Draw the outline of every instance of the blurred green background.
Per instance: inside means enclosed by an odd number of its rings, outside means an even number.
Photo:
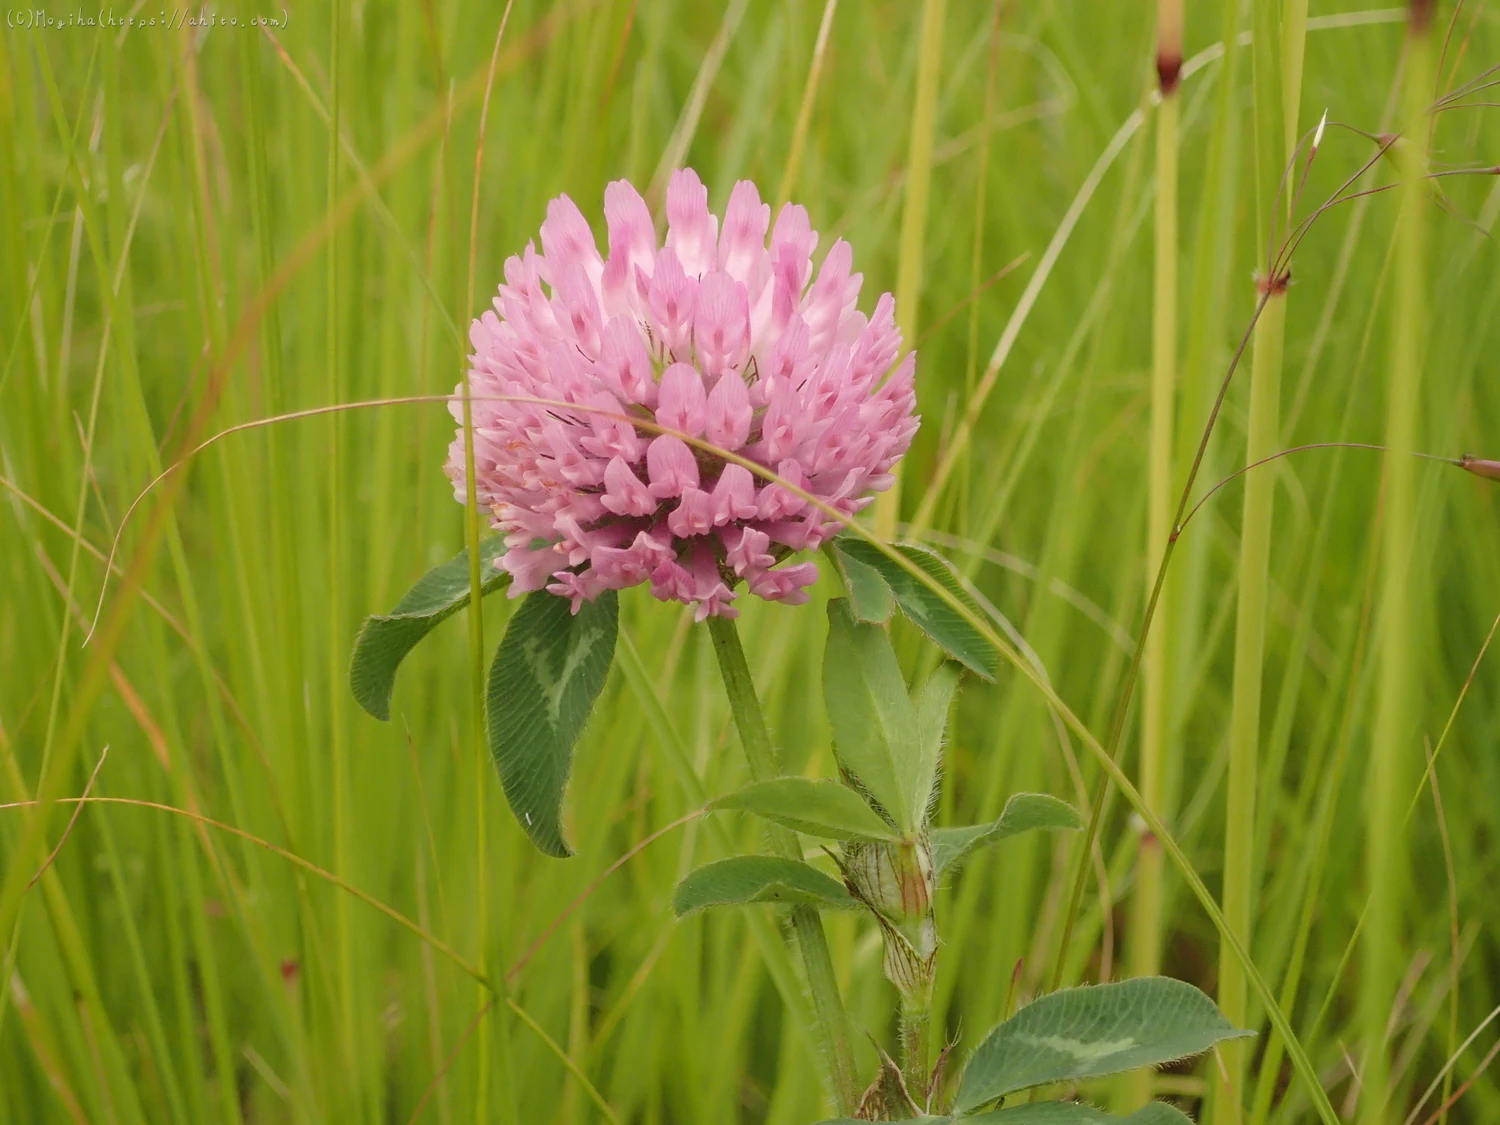
[[[602,229],[602,187],[625,176],[656,198],[672,166],[696,167],[719,211],[739,177],[806,205],[823,241],[847,237],[866,280],[862,307],[905,284],[925,424],[905,469],[904,515],[932,496],[932,536],[1023,637],[1059,693],[1103,741],[1132,653],[1148,590],[1146,512],[1153,294],[1155,6],[1107,0],[843,0],[516,2],[497,53],[471,234],[481,104],[502,9],[490,2],[352,3],[287,11],[230,7],[240,26],[9,26],[0,42],[0,796],[27,801],[46,767],[64,793],[96,796],[137,798],[195,812],[316,864],[502,975],[510,1002],[495,1008],[450,957],[318,874],[219,826],[145,807],[89,805],[6,934],[0,1017],[0,1122],[814,1122],[829,1109],[806,1034],[788,1017],[740,915],[672,920],[674,882],[723,848],[700,821],[673,829],[597,883],[633,845],[744,779],[706,631],[641,589],[622,597],[622,628],[650,674],[644,685],[614,671],[578,751],[567,807],[576,858],[543,859],[516,829],[471,727],[463,624],[444,625],[403,667],[388,726],[357,710],[344,678],[357,625],[463,546],[463,516],[440,469],[452,427],[442,403],[384,405],[229,434],[145,500],[126,525],[98,636],[85,648],[109,548],[134,498],[192,437],[330,403],[449,393],[462,372],[466,327],[562,190]],[[1352,1111],[1366,1049],[1361,990],[1391,994],[1389,1120],[1398,1123],[1499,1001],[1500,692],[1492,656],[1469,678],[1500,606],[1496,486],[1438,462],[1417,462],[1409,674],[1439,786],[1423,786],[1423,739],[1405,745],[1401,823],[1369,824],[1364,803],[1377,691],[1383,454],[1320,448],[1257,469],[1275,480],[1255,841],[1253,952],[1335,1103]],[[1256,115],[1276,112],[1253,80],[1249,6],[1188,1],[1182,90],[1176,494],[1258,294]],[[1078,839],[1018,838],[971,865],[941,897],[940,1011],[969,1046],[1062,960],[1066,982],[1120,977],[1140,833],[1125,802],[1113,800],[1070,945],[1058,950]],[[1278,445],[1385,440],[1396,197],[1379,194],[1329,210],[1293,259]],[[1243,481],[1221,489],[1187,528],[1168,582],[1164,818],[1212,890],[1223,869],[1227,755]],[[1500,457],[1500,181],[1445,177],[1445,208],[1429,208],[1419,449]],[[1100,771],[1022,677],[964,687],[950,744],[939,824],[993,818],[1011,791],[1040,789],[1088,806]],[[1377,135],[1391,127],[1405,13],[1312,0],[1297,131],[1328,117]],[[827,574],[809,607],[749,606],[742,623],[754,670],[791,769],[834,771],[819,684]],[[828,922],[865,1069],[894,1042],[876,932],[842,916]],[[1162,968],[1214,992],[1219,937],[1168,866]],[[1434,168],[1493,165],[1500,155],[1492,89],[1434,115]],[[1439,8],[1445,91],[1500,59],[1500,11]],[[1456,1056],[1450,1123],[1500,1120],[1492,1025]],[[1311,1121],[1307,1094],[1260,1036],[1243,1099],[1257,1120]],[[1375,141],[1331,123],[1300,198],[1303,217],[1376,154]],[[1369,982],[1355,937],[1372,879],[1390,880],[1399,978]],[[1233,382],[1195,495],[1244,464],[1248,365]],[[19,886],[70,825],[67,805],[50,812],[43,850],[21,849],[31,810],[0,809],[0,855]],[[1195,1111],[1214,1063],[1160,1075],[1158,1092]],[[972,408],[977,423],[938,493],[933,468]],[[924,51],[937,81],[930,134],[913,110]],[[1365,870],[1369,832],[1397,840],[1389,870]],[[904,625],[897,638],[913,676],[933,655]],[[511,607],[495,597],[484,608],[491,647]],[[741,851],[759,846],[754,822],[726,822]],[[921,152],[931,157],[926,202],[910,186]],[[983,377],[1003,333],[1012,339],[991,382]],[[487,890],[476,885],[481,810]]]

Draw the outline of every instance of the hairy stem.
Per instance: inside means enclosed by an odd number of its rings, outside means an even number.
[[[932,985],[930,979],[919,995],[903,996],[900,1011],[900,1032],[902,1051],[902,1071],[909,1092],[921,1106],[929,1096],[932,1071],[931,1027],[932,1021]]]
[[[817,1022],[815,1033],[840,1114],[851,1115],[857,1103],[858,1093],[849,1029],[820,915],[814,907],[801,906],[791,909],[791,922],[796,944],[801,954]],[[714,615],[707,620],[726,692],[754,780],[763,780],[779,775],[780,767],[734,620]],[[775,826],[769,833],[776,852],[789,858],[802,858],[796,834]]]

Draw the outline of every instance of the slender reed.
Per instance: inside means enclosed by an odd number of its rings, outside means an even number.
[[[1291,0],[1278,23],[1275,5],[1256,5],[1253,30],[1258,244],[1268,248],[1260,284],[1264,307],[1255,328],[1251,372],[1246,463],[1257,462],[1279,449],[1280,398],[1288,277],[1272,249],[1292,223],[1290,195],[1283,201],[1284,170],[1296,147],[1296,125],[1300,103],[1302,48],[1307,23],[1306,0]],[[1270,551],[1274,505],[1275,473],[1247,477],[1242,513],[1225,812],[1223,907],[1228,927],[1246,948],[1253,948],[1256,823]],[[1239,1125],[1244,1116],[1248,1050],[1243,1040],[1224,1045],[1215,1079],[1212,1108],[1214,1125]],[[1227,936],[1221,936],[1218,1000],[1228,1019],[1244,1027],[1252,1017],[1244,966],[1232,959]],[[1286,225],[1280,223],[1284,205]]]
[[[1400,1119],[1399,1100],[1390,1096],[1391,1063],[1387,1027],[1402,971],[1400,911],[1407,874],[1401,842],[1402,804],[1415,746],[1417,665],[1413,657],[1414,604],[1420,595],[1412,557],[1416,531],[1416,463],[1412,457],[1388,458],[1382,550],[1383,575],[1379,607],[1378,699],[1369,763],[1364,861],[1369,907],[1362,937],[1359,1014],[1363,1040],[1360,1125],[1383,1125]],[[1401,129],[1408,143],[1409,159],[1404,162],[1395,244],[1390,376],[1386,443],[1398,453],[1414,450],[1418,437],[1422,356],[1427,325],[1425,215],[1430,188],[1423,178],[1432,120],[1426,109],[1432,88],[1432,0],[1410,0]]]
[[[481,529],[480,506],[477,498],[472,400],[469,369],[464,363],[462,408],[464,437],[465,501],[465,540],[469,563],[468,637],[469,641],[471,734],[473,739],[476,870],[475,906],[477,946],[476,962],[482,973],[486,971],[490,933],[489,910],[487,804],[491,774],[486,736],[485,697],[485,659],[479,542]],[[478,235],[479,204],[486,129],[499,52],[512,7],[507,2],[497,32],[488,67],[477,138],[471,203],[465,309],[473,309]],[[481,1018],[477,1030],[478,1076],[475,1096],[476,1120],[487,1121],[491,1110],[489,1088],[493,1055],[489,1020]],[[490,998],[481,994],[476,999],[484,1007]],[[510,1107],[514,1100],[507,1090],[506,1103]]]
[[[1161,101],[1157,111],[1153,326],[1146,551],[1146,578],[1148,598],[1172,529],[1174,489],[1173,459],[1176,376],[1178,260],[1178,132],[1183,25],[1183,0],[1158,0],[1156,70]],[[1145,637],[1142,670],[1141,740],[1138,782],[1142,797],[1160,817],[1167,815],[1163,804],[1167,746],[1168,685],[1170,681],[1168,639],[1173,633],[1170,596],[1162,598],[1153,630]],[[1164,859],[1159,841],[1147,832],[1141,836],[1127,948],[1132,976],[1152,976],[1160,972]],[[1150,1101],[1154,1074],[1149,1069],[1132,1073],[1125,1083],[1125,1109],[1133,1109]]]
[[[896,313],[906,347],[911,347],[917,336],[934,141],[937,101],[941,77],[946,0],[923,0],[920,50],[906,170],[906,183],[900,238],[896,294]],[[878,535],[887,540],[893,537],[900,514],[902,467],[896,466],[893,486],[876,500],[875,523]]]
[[[341,878],[348,877],[348,762],[343,717],[345,710],[343,647],[344,625],[341,592],[344,587],[342,540],[343,513],[341,472],[342,416],[335,413],[330,420],[328,530],[328,646],[327,685],[329,713],[333,803],[334,871]],[[341,895],[335,902],[335,937],[339,974],[338,998],[344,1051],[352,1071],[361,1055],[357,1048],[353,957],[347,901]],[[336,209],[339,197],[339,139],[341,127],[340,62],[341,3],[330,5],[329,126],[327,161],[326,206],[330,214]],[[336,403],[341,397],[339,333],[339,237],[336,231],[329,234],[326,255],[326,314],[325,321],[328,400]],[[351,1084],[352,1105],[345,1108],[358,1116],[359,1084]]]
[[[837,6],[837,0],[826,0],[814,46],[813,53],[783,174],[777,192],[775,208],[777,212],[789,199],[796,185],[821,78],[829,38]]]

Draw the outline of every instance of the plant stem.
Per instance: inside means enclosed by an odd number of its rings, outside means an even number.
[[[1255,820],[1269,548],[1273,512],[1274,474],[1247,477],[1242,523],[1226,809],[1223,907],[1227,925],[1246,947],[1250,946],[1253,910]],[[1251,462],[1274,450],[1277,438],[1282,350],[1286,301],[1284,294],[1273,294],[1266,304],[1255,332],[1250,395],[1250,423],[1247,458]],[[1218,1073],[1214,1109],[1215,1125],[1240,1122],[1246,1054],[1237,1041],[1221,1045],[1222,1070]],[[1234,958],[1226,942],[1221,942],[1218,1002],[1227,1017],[1239,1027],[1248,1021],[1248,994],[1243,967]]]
[[[789,199],[795,188],[822,73],[827,45],[837,5],[837,0],[826,0],[813,50],[813,54],[782,178],[776,196],[775,210],[778,214],[781,208]]]
[[[477,963],[482,973],[486,972],[490,933],[488,882],[487,785],[491,772],[487,734],[485,657],[480,553],[481,515],[476,485],[474,426],[469,367],[461,351],[458,357],[463,369],[462,421],[464,436],[465,488],[465,539],[469,565],[469,601],[468,605],[471,722],[474,740],[474,773],[476,876]],[[498,56],[512,6],[508,2],[502,14],[490,60],[477,140],[470,220],[465,310],[473,308],[478,237],[479,202],[487,121]],[[478,1068],[475,1098],[477,1120],[489,1121],[491,1072],[494,1058],[489,1019],[480,1017],[477,1038]],[[506,1119],[514,1119],[514,1097],[506,1086]],[[478,999],[483,1012],[491,1002],[482,989]]]
[[[345,578],[343,562],[341,452],[343,421],[337,414],[330,421],[328,541],[328,696],[333,800],[334,870],[341,877],[348,877],[348,768],[343,721],[344,669],[341,644],[344,634],[341,592]],[[344,895],[335,901],[335,932],[339,974],[339,1008],[345,1058],[352,1072],[357,1073],[359,1057],[348,902]],[[326,194],[328,212],[333,214],[339,195],[339,137],[341,128],[340,67],[341,4],[337,2],[330,6],[329,121]],[[338,263],[341,243],[336,230],[330,230],[327,247],[325,328],[327,353],[327,383],[329,402],[341,401]],[[345,1107],[352,1117],[363,1116],[358,1079],[350,1082],[351,1103]]]
[[[929,979],[920,997],[903,997],[900,1010],[900,1031],[903,1057],[902,1070],[909,1093],[921,1106],[929,1095],[932,1072],[931,1041],[932,1007],[932,983]]]
[[[1271,244],[1289,229],[1291,201],[1282,197],[1281,186],[1286,163],[1295,153],[1307,6],[1304,0],[1290,0],[1278,20],[1277,5],[1257,5],[1253,24],[1257,214],[1257,246],[1267,249],[1261,280],[1264,306],[1254,332],[1246,461],[1254,464],[1279,448],[1282,363],[1287,296],[1284,279],[1270,274],[1275,257]],[[1223,905],[1227,929],[1247,949],[1252,949],[1256,864],[1255,847],[1266,619],[1275,473],[1247,476],[1242,517],[1225,822]],[[1248,1051],[1243,1039],[1224,1044],[1213,1093],[1213,1125],[1239,1125],[1243,1121]],[[1221,937],[1219,1006],[1238,1027],[1252,1025],[1245,969],[1234,957],[1227,937]]]
[[[847,1017],[843,1007],[821,918],[815,908],[801,905],[791,910],[792,929],[803,963],[818,1025],[814,1030],[840,1114],[852,1114],[859,1098]],[[707,620],[725,689],[754,780],[764,780],[779,775],[779,760],[767,726],[734,620],[714,615]],[[795,833],[775,826],[769,831],[774,850],[788,858],[801,859],[801,850]]]
[[[1388,1028],[1401,966],[1399,913],[1406,875],[1399,828],[1416,728],[1415,670],[1412,659],[1413,605],[1418,593],[1411,565],[1416,523],[1415,487],[1416,461],[1402,454],[1417,447],[1422,354],[1426,329],[1425,286],[1425,168],[1432,120],[1425,108],[1432,91],[1431,0],[1411,0],[1401,128],[1408,148],[1395,241],[1395,283],[1386,443],[1395,455],[1387,458],[1386,507],[1382,549],[1384,573],[1380,597],[1379,703],[1372,738],[1364,871],[1369,895],[1368,916],[1363,935],[1360,1012],[1364,1043],[1360,1122],[1364,1125],[1386,1125],[1398,1100],[1387,1095],[1390,1076]]]
[[[1182,0],[1159,0],[1157,67],[1161,103],[1157,111],[1153,339],[1146,573],[1149,593],[1172,531],[1174,424],[1176,367],[1178,264],[1178,93],[1182,53]],[[1146,637],[1142,671],[1143,696],[1139,783],[1142,798],[1164,819],[1168,813],[1163,804],[1167,746],[1168,640],[1173,634],[1170,597],[1161,599],[1154,628]],[[1164,858],[1159,841],[1149,833],[1142,833],[1137,863],[1137,879],[1128,939],[1130,972],[1134,976],[1156,976],[1161,966]],[[1145,1068],[1129,1076],[1124,1085],[1125,1110],[1135,1109],[1151,1100],[1155,1073]]]

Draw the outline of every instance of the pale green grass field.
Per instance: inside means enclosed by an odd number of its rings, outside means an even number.
[[[96,635],[85,647],[111,543],[137,493],[195,441],[233,425],[334,403],[448,393],[461,376],[468,324],[561,190],[597,220],[608,180],[658,185],[678,163],[698,169],[718,210],[739,177],[805,204],[824,239],[849,238],[866,293],[913,292],[923,428],[906,466],[903,517],[931,513],[931,536],[1020,634],[1060,696],[1105,743],[1139,632],[1158,542],[1147,543],[1156,178],[1155,5],[1105,0],[947,3],[939,59],[916,0],[843,0],[834,13],[817,87],[807,94],[823,4],[810,0],[517,2],[498,55],[471,243],[476,144],[499,4],[297,4],[285,29],[0,30],[0,801],[85,792],[95,796],[155,801],[217,822],[113,803],[85,806],[45,876],[17,898],[67,828],[73,807],[1,809],[0,1122],[815,1122],[830,1110],[806,1032],[787,1014],[741,913],[673,920],[671,888],[694,865],[760,842],[748,818],[680,825],[603,877],[633,847],[746,775],[704,627],[638,589],[621,597],[622,629],[647,675],[613,673],[578,750],[566,811],[576,858],[542,858],[514,824],[471,724],[466,630],[448,622],[402,668],[389,725],[359,711],[345,680],[357,626],[463,545],[463,515],[440,468],[453,427],[442,403],[390,405],[292,420],[227,436],[145,500],[126,524]],[[1164,645],[1150,661],[1164,722],[1158,810],[1210,891],[1221,893],[1227,823],[1244,832],[1251,951],[1336,1109],[1382,1125],[1425,1120],[1459,1087],[1452,1125],[1500,1121],[1500,1070],[1484,1070],[1500,1026],[1473,1033],[1500,1003],[1500,656],[1479,657],[1500,607],[1500,486],[1439,463],[1342,448],[1295,453],[1249,475],[1275,500],[1264,602],[1264,671],[1251,781],[1230,763],[1244,480],[1217,492],[1183,532],[1165,590]],[[1167,477],[1174,506],[1221,380],[1253,313],[1292,42],[1305,43],[1295,133],[1331,121],[1301,197],[1303,217],[1377,153],[1376,135],[1397,121],[1404,13],[1314,0],[1306,29],[1282,3],[1188,2],[1180,145],[1176,429]],[[1394,322],[1425,325],[1412,447],[1447,457],[1500,453],[1500,180],[1444,177],[1445,208],[1426,207],[1423,277],[1398,250],[1395,192],[1335,207],[1312,227],[1293,259],[1274,445],[1386,441]],[[1080,837],[1026,836],[987,853],[943,892],[939,1012],[971,1047],[1018,993],[1126,975],[1141,822],[1113,795],[1069,943],[1060,948]],[[1091,808],[1101,769],[1026,678],[965,685],[948,751],[939,824],[993,818],[1010,792],[1039,789]],[[833,579],[825,574],[810,607],[750,606],[741,624],[788,768],[826,777],[834,771],[817,670]],[[892,999],[873,928],[840,916],[828,923],[864,1069],[893,1045]],[[1216,929],[1167,862],[1160,966],[1214,993],[1224,965]],[[1306,1088],[1253,1003],[1244,1121],[1316,1121]],[[1494,88],[1433,116],[1435,169],[1497,164]],[[1438,83],[1446,91],[1500,61],[1500,12],[1470,0],[1458,16]],[[1193,496],[1246,463],[1250,362],[1237,372]],[[1157,1090],[1195,1115],[1217,1069],[1212,1057],[1159,1076]],[[923,43],[938,75],[931,136],[911,128]],[[903,625],[896,638],[913,676],[932,666],[934,651]],[[1393,688],[1415,708],[1408,730],[1380,729]],[[514,603],[489,598],[483,621],[492,648]],[[925,208],[907,172],[924,149],[932,162]],[[1140,721],[1131,713],[1121,762],[1136,777]],[[937,492],[934,472],[957,432],[970,434]],[[459,961],[506,981],[495,1005]],[[1391,588],[1392,543],[1409,550],[1410,577]],[[378,910],[377,901],[441,940],[437,948]],[[1381,499],[1405,479],[1393,528]],[[1455,13],[1441,5],[1434,56]],[[1396,182],[1382,160],[1367,185]]]

